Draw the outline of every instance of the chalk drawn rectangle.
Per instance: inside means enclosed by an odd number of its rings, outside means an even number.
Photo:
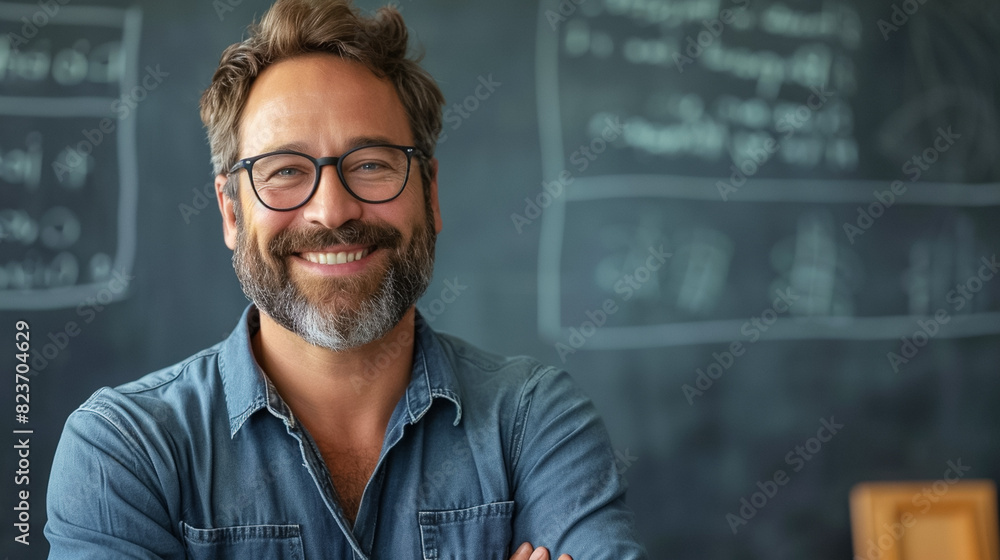
[[[660,315],[661,321],[627,325],[629,302],[622,300],[623,294],[609,289],[609,283],[636,269],[643,261],[620,262],[614,273],[600,273],[596,258],[580,254],[579,245],[595,249],[607,241],[587,232],[617,221],[615,207],[624,206],[670,216],[657,207],[709,216],[699,221],[706,227],[727,231],[732,243],[739,246],[741,226],[733,217],[741,213],[760,217],[762,229],[777,227],[794,228],[803,216],[825,216],[826,237],[847,250],[866,252],[859,261],[873,267],[855,310],[841,314],[783,315],[762,336],[769,340],[806,339],[894,339],[917,330],[916,321],[944,308],[953,319],[938,337],[961,337],[1000,333],[1000,284],[972,280],[975,298],[962,304],[952,288],[976,275],[982,257],[989,259],[998,249],[987,242],[1000,236],[992,216],[1000,210],[1000,184],[967,185],[907,183],[907,190],[852,243],[843,224],[855,224],[859,207],[867,208],[876,201],[873,192],[889,190],[890,182],[852,181],[757,180],[727,202],[722,202],[712,179],[668,176],[628,176],[578,177],[557,202],[544,210],[539,260],[539,324],[542,335],[551,340],[564,340],[587,319],[585,312],[599,309],[604,299],[612,299],[622,311],[587,338],[585,349],[633,348],[728,342],[741,339],[740,330],[744,323],[767,308],[774,286],[763,285],[758,298],[742,306],[738,298],[730,298],[719,309],[696,320],[688,316],[676,322]],[[941,259],[949,259],[949,275],[943,280],[924,270],[929,282],[911,282],[913,290],[924,289],[922,297],[902,297],[908,291],[893,283],[911,273],[912,263],[927,261],[927,268],[936,270]],[[774,272],[766,260],[774,255],[759,254],[757,266],[740,265],[741,282],[749,282],[751,276]],[[633,253],[640,254],[659,243],[655,233],[631,241]],[[598,275],[606,279],[603,292],[587,288]],[[924,223],[940,224],[937,229],[926,230]],[[677,247],[667,243],[666,250],[676,254]],[[731,216],[727,220],[715,219],[719,213]],[[656,317],[648,308],[642,317]]]
[[[115,230],[111,269],[128,275],[134,264],[137,237],[136,224],[138,189],[138,166],[136,148],[136,120],[133,113],[117,119],[112,104],[138,86],[138,62],[141,26],[141,10],[136,7],[124,9],[94,6],[60,6],[58,13],[47,18],[35,15],[41,10],[38,4],[17,4],[0,2],[0,25],[6,31],[17,32],[17,23],[24,24],[23,18],[37,18],[46,23],[38,29],[65,42],[68,33],[75,40],[86,40],[89,36],[103,42],[114,35],[121,43],[121,75],[105,86],[85,86],[54,90],[56,81],[36,87],[21,82],[12,87],[0,88],[0,115],[39,118],[65,118],[78,123],[76,118],[87,117],[93,121],[91,128],[98,128],[102,119],[109,118],[114,122],[115,143],[112,147],[117,155],[117,206],[112,223]],[[112,301],[125,298],[129,292],[110,288],[114,276],[110,275],[105,279],[67,286],[39,289],[0,290],[0,309],[50,309],[75,306],[99,294],[110,297]],[[75,123],[68,131],[85,140],[81,130]],[[32,47],[30,40],[22,47],[29,52]],[[4,40],[9,41],[9,36],[5,33]]]

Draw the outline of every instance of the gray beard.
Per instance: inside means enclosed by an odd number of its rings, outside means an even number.
[[[354,243],[361,238],[366,245],[373,240],[379,251],[389,251],[388,267],[373,293],[366,295],[366,279],[371,284],[371,278],[333,279],[327,292],[313,295],[319,301],[312,301],[290,277],[286,261],[291,235],[282,240],[280,234],[268,247],[269,259],[262,254],[255,239],[248,234],[244,225],[240,204],[236,200],[237,244],[233,258],[234,268],[246,296],[263,313],[310,344],[338,352],[362,346],[382,338],[393,329],[424,292],[432,279],[436,233],[433,228],[433,218],[429,211],[424,228],[415,229],[408,245],[402,246],[400,233],[393,229],[394,237],[384,232],[392,227],[356,225],[363,233],[358,233],[350,227],[343,227],[336,231],[348,230],[344,235],[326,230],[321,236],[329,246],[331,238],[345,243]],[[382,235],[369,232],[368,227],[383,231]]]
[[[293,283],[289,282],[277,293],[262,293],[262,286],[249,286],[241,279],[244,292],[260,310],[285,328],[295,333],[310,344],[335,351],[341,351],[359,347],[384,337],[402,318],[405,313],[416,301],[410,302],[406,295],[393,288],[396,281],[394,271],[390,269],[378,293],[360,301],[357,309],[323,309],[311,303]]]

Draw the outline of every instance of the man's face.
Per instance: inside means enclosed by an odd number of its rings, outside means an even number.
[[[239,200],[232,201],[220,196],[227,244],[234,250],[234,266],[246,294],[264,314],[312,344],[338,351],[360,346],[383,337],[416,302],[431,280],[435,237],[441,226],[436,191],[436,164],[414,157],[407,184],[401,196],[389,202],[369,205],[350,196],[341,183],[333,166],[322,167],[318,190],[305,206],[288,212],[272,211],[261,205],[253,193],[246,171],[239,171]],[[294,150],[316,157],[337,156],[359,145],[377,143],[413,145],[413,137],[402,105],[391,83],[378,78],[362,65],[330,55],[313,54],[282,61],[264,70],[255,82],[242,115],[240,158],[278,150]],[[431,165],[431,184],[427,198],[420,177],[420,165]],[[218,177],[217,188],[226,179]]]

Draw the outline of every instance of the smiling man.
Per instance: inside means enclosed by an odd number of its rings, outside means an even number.
[[[228,48],[202,101],[202,116],[209,133],[225,242],[234,252],[233,264],[250,304],[230,338],[180,363],[114,389],[102,388],[70,416],[56,454],[49,489],[47,536],[52,546],[50,558],[277,559],[548,559],[550,550],[564,560],[642,558],[607,435],[594,409],[565,373],[527,358],[503,358],[429,329],[414,307],[432,278],[435,238],[441,227],[434,143],[441,130],[442,95],[431,77],[406,55],[408,36],[399,13],[387,8],[368,19],[341,1],[279,0],[242,42]]]

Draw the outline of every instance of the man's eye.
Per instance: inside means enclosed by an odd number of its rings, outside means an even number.
[[[369,171],[376,171],[386,168],[381,162],[373,161],[368,161],[360,164],[358,167],[360,170]]]

